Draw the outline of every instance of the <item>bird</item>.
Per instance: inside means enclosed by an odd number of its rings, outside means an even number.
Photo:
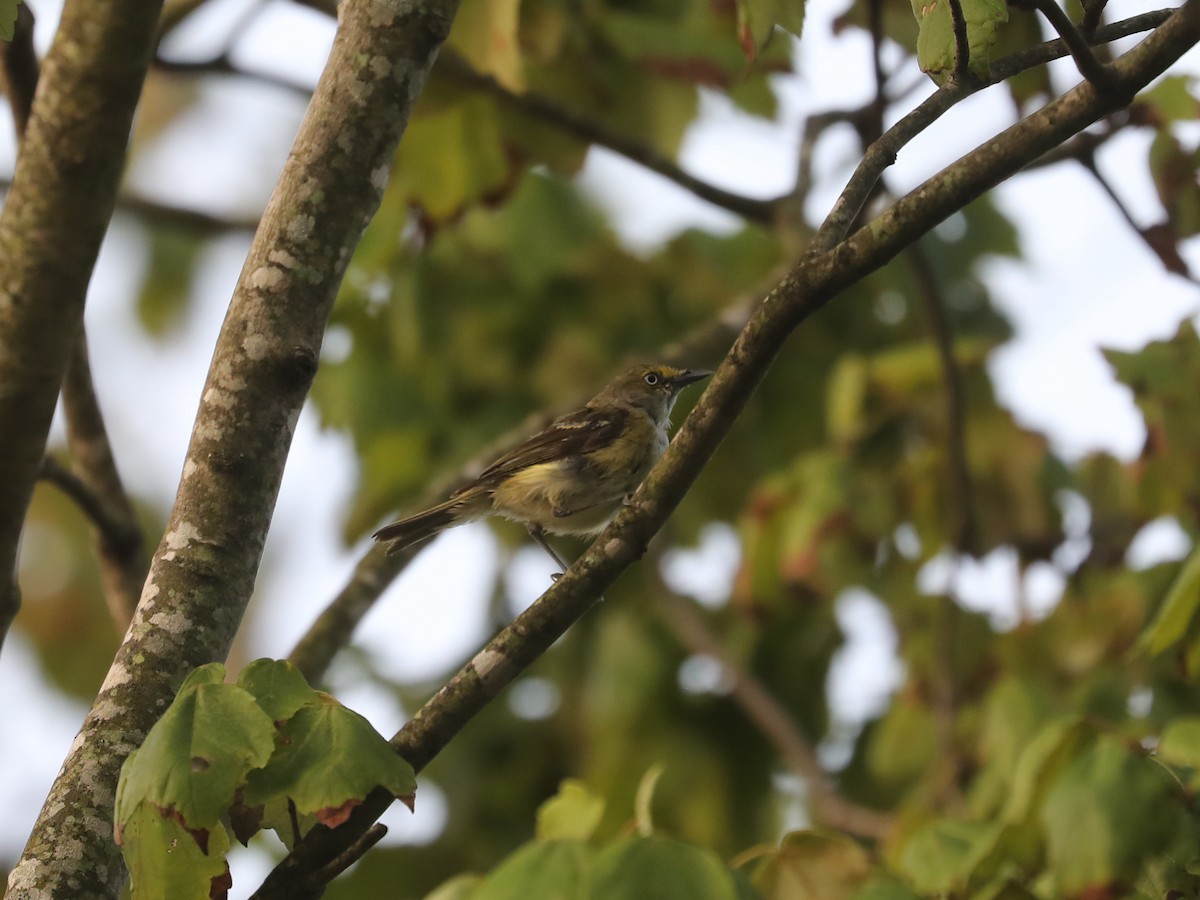
[[[593,536],[602,531],[636,489],[669,445],[670,416],[682,389],[711,375],[711,371],[654,364],[635,366],[623,372],[582,407],[564,415],[491,463],[475,479],[435,506],[380,528],[372,537],[387,546],[389,554],[428,539],[450,527],[489,516],[499,516],[525,525],[531,537],[565,572],[567,565],[545,538],[547,534]]]

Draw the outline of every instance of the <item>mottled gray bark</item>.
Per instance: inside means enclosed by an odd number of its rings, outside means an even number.
[[[114,0],[104,4],[75,0],[65,5],[59,29],[45,61],[10,189],[0,220],[0,474],[0,643],[20,605],[14,572],[19,538],[40,465],[58,392],[82,323],[85,295],[98,251],[114,206],[132,118],[150,57],[161,0]]]
[[[456,0],[344,0],[342,19],[329,61],[253,243],[220,335],[203,392],[174,507],[127,636],[50,794],[22,858],[9,878],[10,897],[116,897],[125,876],[111,827],[115,786],[122,761],[139,744],[190,669],[226,655],[251,594],[297,417],[315,371],[323,331],[343,272],[355,245],[380,200],[397,142],[455,12]]]

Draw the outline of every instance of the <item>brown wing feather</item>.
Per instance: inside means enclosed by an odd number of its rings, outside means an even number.
[[[624,408],[608,409],[602,412],[589,408],[585,408],[559,418],[543,431],[533,436],[489,465],[479,476],[475,483],[497,482],[516,472],[538,464],[585,454],[608,445],[622,432],[628,413]]]

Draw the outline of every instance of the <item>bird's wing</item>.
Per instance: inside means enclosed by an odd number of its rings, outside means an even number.
[[[544,430],[536,434],[489,465],[479,476],[476,483],[497,482],[514,473],[534,465],[584,454],[608,445],[620,435],[628,415],[626,410],[618,408],[597,410],[586,407],[556,420]]]

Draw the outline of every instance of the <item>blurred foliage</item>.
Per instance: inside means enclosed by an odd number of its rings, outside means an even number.
[[[796,736],[820,749],[841,798],[891,817],[882,841],[825,828],[780,753],[731,692],[731,673],[698,684],[686,674],[714,661],[684,639],[658,566],[637,566],[523,678],[552,700],[531,711],[506,695],[483,710],[419,778],[445,795],[447,820],[426,846],[379,847],[328,891],[337,897],[587,896],[578,885],[615,883],[633,872],[679,873],[718,897],[1166,898],[1200,896],[1200,828],[1194,803],[1200,760],[1200,580],[1195,559],[1134,568],[1128,550],[1150,522],[1169,520],[1193,541],[1200,528],[1200,340],[1186,322],[1172,338],[1106,357],[1144,415],[1148,439],[1136,460],[1099,453],[1068,460],[997,401],[989,363],[1011,332],[984,279],[995,256],[1021,258],[1017,224],[985,196],[920,241],[925,267],[907,253],[852,286],[796,332],[650,555],[694,546],[713,522],[736,533],[742,555],[726,596],[696,608],[730,664],[777,700]],[[762,295],[800,248],[796,232],[751,223],[718,233],[688,229],[656,247],[630,249],[575,179],[590,149],[612,135],[673,160],[701,107],[701,90],[719,92],[750,117],[778,116],[770,78],[789,69],[788,29],[800,28],[803,5],[772,0],[594,0],[465,0],[449,44],[411,120],[382,203],[346,274],[313,397],[323,423],[353,440],[361,470],[343,534],[355,541],[495,442],[585,398],[630,358],[653,358],[682,337],[706,331],[741,300]],[[43,487],[30,514],[21,576],[27,605],[17,622],[62,690],[88,697],[119,639],[99,596],[86,527],[68,500]],[[1148,133],[1143,181],[1158,190],[1160,248],[1200,232],[1194,83],[1168,76],[1135,103],[1127,123]],[[839,610],[851,590],[877,598],[895,637],[900,684],[865,723],[830,705],[830,673],[847,641]],[[204,244],[199,235],[153,233],[136,308],[148,332],[165,337],[179,321]],[[874,6],[898,88],[916,81],[919,32],[909,3]],[[1042,40],[1040,21],[1029,11],[982,3],[992,60]],[[150,79],[153,103],[133,166],[197,99]],[[1007,584],[993,577],[990,615],[965,595],[963,573],[982,561],[1008,560]],[[1039,105],[1053,90],[1045,68],[1008,82],[1015,111]],[[649,832],[635,814],[644,774],[660,765]],[[873,8],[863,0],[837,18],[834,32],[868,30]],[[380,682],[411,711],[437,686]],[[961,434],[952,415],[946,363],[952,360],[962,411]],[[1049,602],[1032,603],[1034,580],[1051,583]],[[520,529],[499,524],[506,541],[525,541]],[[953,337],[938,347],[938,318]],[[855,164],[851,154],[822,171]]]

